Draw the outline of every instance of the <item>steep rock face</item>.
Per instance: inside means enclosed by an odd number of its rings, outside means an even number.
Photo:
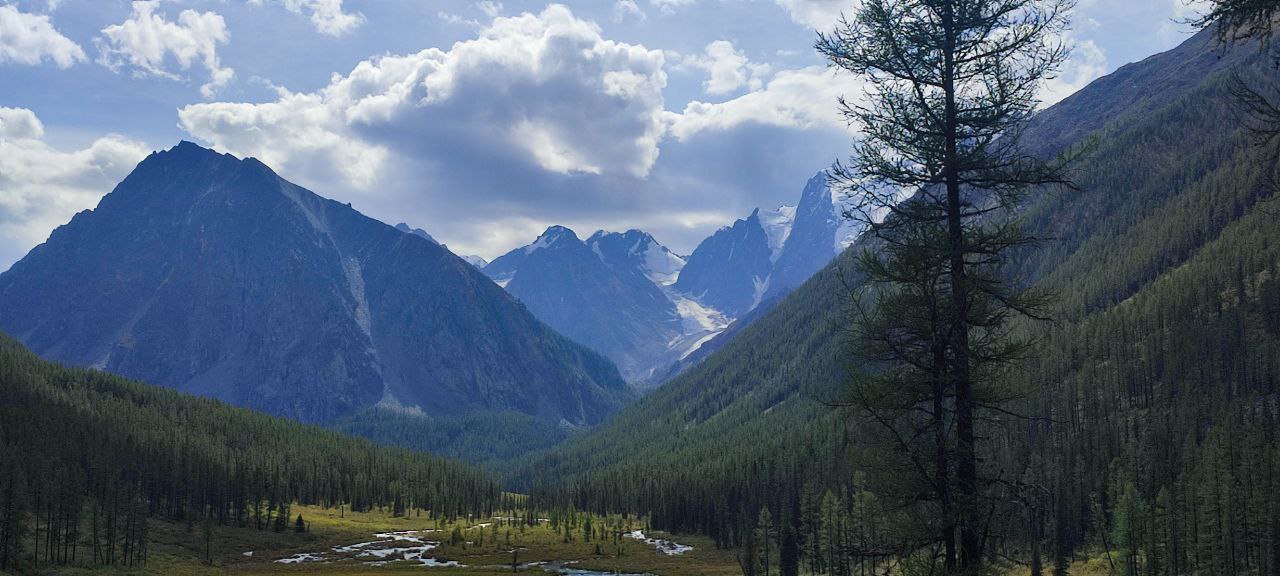
[[[625,240],[600,237],[593,238],[602,251],[614,256],[613,265],[608,264],[595,249],[582,241],[568,228],[553,225],[530,246],[519,248],[495,260],[483,270],[526,305],[537,317],[571,338],[611,358],[627,378],[635,379],[651,368],[654,358],[664,353],[668,342],[680,334],[680,322],[675,306],[646,274],[647,268],[638,264],[648,260],[631,260],[631,256],[644,256],[643,250],[634,255],[620,249]]]
[[[550,420],[592,424],[619,407],[629,393],[610,362],[555,333],[472,267],[429,239],[404,233],[283,180],[255,158],[242,160],[185,142],[170,150],[150,155],[93,210],[80,213],[0,277],[0,327],[46,358],[96,368],[301,420],[324,421],[379,403],[435,414],[456,414],[475,409],[515,410]]]
[[[795,219],[786,242],[770,274],[769,296],[779,296],[784,295],[802,284],[824,267],[845,247],[841,233],[849,227],[844,216],[834,203],[825,172],[819,172],[807,182],[795,211]]]
[[[772,252],[768,235],[762,225],[758,209],[746,219],[737,221],[731,226],[721,229],[705,240],[691,254],[674,287],[679,291],[689,295],[701,302],[734,317],[741,315],[758,304],[763,294],[772,265]]]

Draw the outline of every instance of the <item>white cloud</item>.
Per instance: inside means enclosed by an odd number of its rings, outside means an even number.
[[[661,12],[665,14],[674,14],[679,8],[693,3],[696,0],[650,0],[650,4],[655,7]]]
[[[802,69],[779,71],[764,88],[722,103],[690,102],[681,113],[667,113],[671,136],[683,141],[703,131],[724,131],[749,123],[800,129],[825,128],[846,129],[837,109],[837,100],[841,95],[854,100],[862,94],[862,82],[847,74],[837,74],[823,66],[813,66]]]
[[[465,18],[457,14],[444,11],[437,11],[437,17],[444,22],[453,25],[461,25],[477,29],[481,29],[483,26],[478,20]]]
[[[52,25],[48,16],[20,12],[14,5],[0,5],[0,64],[9,63],[28,65],[38,65],[46,59],[64,69],[85,58],[85,53],[79,45],[60,33]]]
[[[273,1],[281,4],[288,10],[296,14],[309,13],[311,22],[318,32],[331,36],[340,36],[352,31],[365,22],[364,16],[358,12],[344,12],[343,7],[343,0],[250,0],[250,4],[261,5],[268,1]]]
[[[641,21],[646,20],[647,16],[639,6],[635,0],[616,0],[613,11],[613,20],[616,22],[621,22],[629,18],[633,17]]]
[[[770,65],[760,63],[752,63],[742,51],[736,49],[730,41],[718,40],[706,45],[703,55],[685,57],[680,64],[684,66],[702,69],[708,73],[709,77],[703,84],[704,90],[708,95],[723,95],[745,88],[751,91],[759,90],[763,83],[763,78],[769,71]]]
[[[0,269],[4,269],[34,246],[47,238],[50,230],[66,222],[77,212],[92,207],[150,151],[144,144],[116,135],[103,136],[84,149],[70,152],[58,151],[43,141],[44,128],[37,116],[29,109],[0,107]]]
[[[795,22],[819,31],[827,31],[835,28],[842,14],[851,15],[858,4],[856,0],[776,0],[777,4],[784,8]]]
[[[502,13],[504,8],[502,3],[491,0],[481,0],[476,3],[476,7],[489,18],[492,19],[498,17]]]
[[[405,157],[442,161],[522,162],[556,174],[617,174],[643,178],[656,161],[664,127],[662,90],[666,83],[663,53],[603,39],[597,25],[578,19],[564,6],[551,5],[540,13],[497,18],[474,39],[455,43],[448,52],[433,48],[405,56],[384,56],[361,62],[346,76],[335,75],[328,86],[314,93],[280,92],[277,101],[262,103],[216,103],[188,105],[179,111],[180,124],[188,133],[233,153],[256,156],[286,172],[308,174],[319,182],[334,175],[359,188],[372,187],[393,150]]]
[[[1082,41],[1074,41],[1074,48],[1071,56],[1057,76],[1046,81],[1039,94],[1043,106],[1047,107],[1056,103],[1082,89],[1093,81],[1105,75],[1108,70],[1108,60],[1104,51],[1092,39]]]
[[[221,65],[217,52],[217,45],[228,43],[229,34],[223,18],[215,12],[198,12],[189,9],[181,11],[175,23],[154,12],[159,5],[159,0],[135,0],[132,5],[132,14],[125,22],[103,28],[102,37],[95,39],[100,55],[99,62],[116,72],[126,65],[133,68],[136,74],[181,79],[179,74],[169,69],[170,57],[177,65],[179,70],[186,71],[196,64],[201,65],[209,72],[209,81],[201,86],[201,94],[210,99],[234,77],[234,70]]]

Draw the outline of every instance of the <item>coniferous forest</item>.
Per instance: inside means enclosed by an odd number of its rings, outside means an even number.
[[[292,525],[292,504],[342,505],[354,511],[394,506],[449,518],[490,515],[502,497],[497,484],[475,468],[419,453],[379,447],[363,440],[88,370],[63,368],[39,359],[9,338],[0,341],[0,482],[0,570],[18,570],[28,565],[82,563],[135,565],[146,563],[149,517],[200,526],[204,523],[269,530]]]
[[[367,386],[343,401],[361,409],[307,424],[89,368],[45,361],[15,337],[0,335],[0,574],[54,574],[69,570],[148,573],[157,530],[203,534],[202,567],[226,571],[427,569],[456,573],[518,572],[818,576],[1031,574],[1148,576],[1280,574],[1280,53],[1271,40],[1280,5],[1276,0],[1212,0],[1186,24],[1199,32],[1177,48],[1120,68],[1047,108],[1039,95],[1070,58],[1072,0],[862,0],[812,38],[833,75],[859,79],[866,94],[829,103],[859,136],[828,173],[833,197],[862,233],[809,281],[732,324],[679,373],[652,391],[625,390],[609,361],[555,333],[445,247],[427,249],[362,220],[351,253],[291,185],[256,164],[252,176],[300,210],[289,226],[314,226],[301,246],[320,278],[340,278],[346,292],[321,290],[331,307],[318,316],[371,343],[323,366],[299,363],[316,379],[359,373]],[[474,334],[423,328],[417,345],[386,344],[386,351],[467,380],[448,389],[481,408],[452,414],[448,405],[405,406],[392,391],[410,389],[413,378],[379,363],[371,322],[386,322],[415,293],[400,282],[364,283],[358,260],[376,242],[386,246],[388,277],[425,252],[460,291],[481,284],[477,301],[523,323],[538,342],[493,337],[502,326],[477,326]],[[566,387],[555,398],[501,399],[533,368],[489,362],[501,353],[547,364]],[[215,530],[246,540],[288,533],[254,550],[212,551]],[[481,317],[412,302],[422,317],[454,328]],[[585,375],[607,379],[605,403]],[[458,358],[484,358],[481,378]],[[379,540],[349,544],[339,538],[359,533]],[[135,346],[131,332],[116,348]]]

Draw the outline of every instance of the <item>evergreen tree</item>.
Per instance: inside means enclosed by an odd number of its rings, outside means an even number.
[[[865,223],[884,247],[863,257],[863,271],[882,287],[878,304],[894,304],[893,310],[859,318],[863,340],[879,344],[885,374],[907,369],[922,386],[908,388],[886,415],[875,413],[884,407],[872,401],[871,417],[885,427],[917,481],[938,504],[928,543],[906,537],[907,554],[936,542],[945,543],[944,571],[977,575],[989,537],[982,508],[991,485],[979,471],[978,425],[983,407],[998,407],[1005,395],[993,389],[1002,368],[1028,345],[1012,336],[1008,320],[1015,315],[1039,316],[1043,295],[1011,286],[1000,276],[1009,254],[1033,240],[1011,216],[1033,187],[1069,183],[1061,162],[1046,163],[1020,150],[1020,133],[1038,104],[1036,93],[1069,55],[1060,38],[1068,23],[1071,0],[867,0],[832,33],[819,35],[817,47],[833,65],[866,79],[870,87],[865,101],[840,100],[841,113],[863,132],[848,165],[836,165],[832,179],[857,202],[849,215]],[[929,425],[893,416],[922,413],[944,437],[922,445],[908,441],[903,429]],[[854,400],[868,406],[866,394]]]
[[[761,508],[757,516],[753,539],[756,545],[755,559],[758,567],[756,573],[762,576],[770,576],[772,563],[774,559],[773,553],[776,534],[771,513],[767,508]]]

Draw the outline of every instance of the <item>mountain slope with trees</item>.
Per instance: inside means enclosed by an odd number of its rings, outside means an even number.
[[[1269,59],[1256,51],[1224,51],[1207,30],[1172,51],[1123,68],[1040,114],[1023,137],[1029,148],[1052,154],[1094,138],[1094,150],[1074,168],[1079,190],[1042,195],[1018,209],[1029,232],[1053,239],[1027,251],[1006,269],[1019,282],[1059,293],[1059,327],[1025,326],[1043,340],[1033,360],[1010,378],[1017,401],[982,425],[999,439],[984,456],[1009,480],[1044,491],[1005,491],[1008,507],[993,508],[988,536],[1001,542],[1001,553],[1027,559],[1037,550],[1064,567],[1074,554],[1109,548],[1131,572],[1274,571],[1280,564],[1280,532],[1270,525],[1279,503],[1265,473],[1277,465],[1277,333],[1268,327],[1280,301],[1274,278],[1280,266],[1280,227],[1276,227],[1276,150],[1259,147],[1233,119],[1232,75],[1261,78],[1271,73]],[[848,252],[700,364],[618,415],[607,426],[530,466],[519,479],[567,477],[570,481],[542,497],[574,500],[579,506],[652,511],[655,526],[707,532],[726,545],[757,547],[762,509],[772,528],[766,531],[785,563],[817,561],[823,574],[842,568],[821,562],[824,550],[843,563],[889,562],[890,550],[871,548],[889,528],[865,477],[871,471],[863,419],[824,404],[840,400],[852,369],[847,318],[839,315],[863,281],[854,260],[866,243]],[[828,504],[837,508],[838,539],[820,538]]]

